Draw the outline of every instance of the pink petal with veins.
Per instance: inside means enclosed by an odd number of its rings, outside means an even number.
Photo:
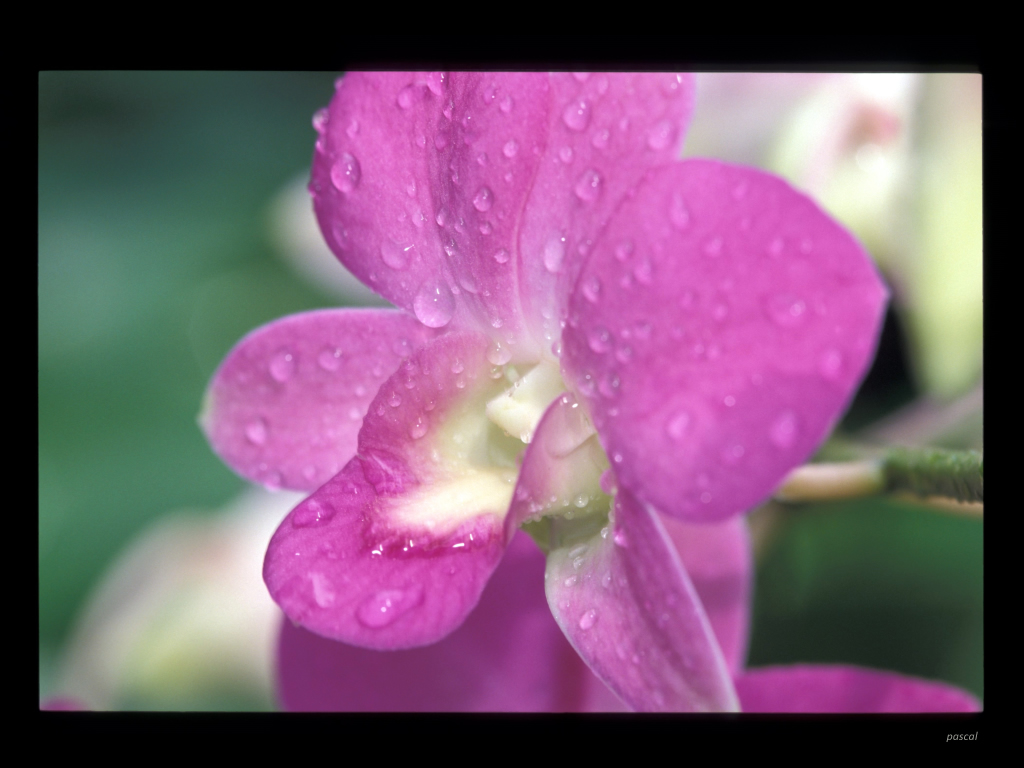
[[[656,513],[633,499],[628,492],[620,489],[615,498],[615,524],[582,537],[578,522],[571,527],[575,538],[560,541],[560,532],[570,530],[560,518],[552,522],[553,547],[548,556],[545,585],[549,606],[564,633],[597,677],[603,680],[626,704],[639,711],[735,711],[739,708],[728,670],[699,599]]]
[[[981,710],[980,702],[967,692],[947,684],[923,680],[894,673],[848,666],[795,665],[788,667],[774,667],[752,670],[736,679],[736,689],[745,712],[833,713],[913,713],[936,712],[976,712]]]
[[[471,616],[447,638],[425,648],[388,652],[368,650],[325,639],[284,622],[278,650],[278,692],[284,708],[294,711],[486,712],[491,711],[551,712],[578,710],[582,692],[592,675],[569,645],[552,618],[543,595],[544,556],[526,535],[520,533],[510,544],[500,566],[495,571]]]
[[[394,372],[401,360],[420,348],[437,334],[406,314],[391,310],[321,310],[285,317],[251,332],[232,350],[211,381],[200,422],[214,450],[233,469],[246,478],[273,487],[311,491],[324,483],[352,458],[365,412],[382,382]]]
[[[502,528],[515,476],[515,457],[502,460],[486,450],[489,424],[483,414],[483,403],[501,392],[502,384],[489,377],[485,354],[487,340],[479,334],[449,333],[408,358],[378,392],[363,422],[356,459],[290,513],[269,543],[263,576],[273,598],[293,621],[325,637],[380,650],[411,648],[438,641],[459,626],[475,605],[506,546]]]
[[[872,263],[855,240],[810,200],[774,176],[714,161],[690,160],[656,168],[616,213],[582,272],[570,302],[562,360],[563,378],[582,395],[621,485],[665,514],[695,522],[720,520],[754,506],[772,492],[788,470],[806,460],[834,426],[867,369],[876,344],[887,294]]]

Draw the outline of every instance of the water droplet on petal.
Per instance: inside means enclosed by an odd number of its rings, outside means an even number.
[[[488,187],[484,186],[479,189],[473,199],[473,206],[477,211],[484,212],[490,209],[493,203],[493,195],[491,191]]]
[[[510,96],[506,95],[499,104],[499,107],[503,113],[509,113],[513,106],[513,100]]]
[[[408,266],[415,248],[415,243],[397,243],[386,236],[380,247],[382,259],[387,266],[395,270],[403,270]]]
[[[780,414],[773,423],[770,429],[770,439],[775,446],[781,449],[786,449],[791,447],[794,443],[798,434],[798,421],[795,413],[787,410]]]
[[[604,353],[608,351],[612,348],[612,335],[606,328],[600,327],[595,327],[588,334],[588,346],[595,352],[600,353]]]
[[[333,506],[314,499],[309,499],[297,508],[291,519],[293,527],[308,527],[330,519],[334,516],[335,510]]]
[[[363,602],[356,611],[358,621],[368,628],[381,628],[389,625],[421,603],[423,598],[423,587],[417,584],[408,589],[395,589],[381,590]]]
[[[829,349],[824,352],[819,360],[819,372],[822,377],[827,380],[833,381],[839,378],[842,369],[843,359],[842,353],[835,349]]]
[[[591,142],[594,147],[598,149],[603,149],[607,147],[610,136],[608,129],[600,129],[594,133]]]
[[[577,583],[578,579],[576,575],[573,575],[564,580],[564,587],[572,587]]]
[[[583,281],[582,291],[585,298],[592,303],[596,303],[599,299],[602,285],[600,279],[596,276],[591,276]]]
[[[503,153],[506,158],[512,158],[517,154],[519,147],[518,143],[514,140],[510,140],[506,142],[503,148]]]
[[[644,258],[634,267],[633,274],[639,284],[650,285],[653,279],[653,268],[651,262],[646,258]]]
[[[668,120],[663,120],[651,128],[648,134],[647,141],[648,147],[653,150],[662,150],[669,146],[675,133],[673,124]]]
[[[732,395],[726,395],[723,400],[723,404],[727,407],[733,407],[736,402],[736,398]]]
[[[544,248],[543,255],[543,262],[546,269],[552,273],[558,273],[561,269],[565,253],[565,237],[560,235],[554,235],[547,243]]]
[[[578,99],[569,104],[563,111],[562,115],[564,124],[573,131],[581,131],[585,130],[589,123],[591,110],[589,103],[584,99]]]
[[[673,194],[669,208],[669,214],[670,220],[675,227],[680,230],[685,230],[690,224],[690,214],[681,195],[677,194]]]
[[[765,304],[765,310],[772,321],[778,326],[787,328],[796,327],[804,322],[806,315],[806,305],[803,300],[790,294],[780,294],[769,298]]]
[[[578,198],[586,202],[592,202],[597,199],[600,194],[602,187],[602,178],[595,170],[589,169],[580,176],[574,188],[574,192]]]
[[[318,134],[323,135],[325,132],[329,118],[329,114],[327,108],[321,108],[315,112],[312,119],[312,123],[314,128]]]
[[[596,611],[592,609],[584,613],[579,622],[580,629],[585,631],[593,627],[596,622]]]
[[[571,162],[574,154],[572,149],[568,146],[563,146],[559,151],[559,156],[563,163],[567,164]]]
[[[500,264],[506,264],[509,260],[510,256],[507,250],[503,249],[499,249],[498,251],[494,253],[493,257],[496,262]]]
[[[616,545],[627,549],[629,545],[629,540],[625,530],[621,527],[615,527],[613,534],[613,539]]]
[[[617,360],[622,363],[628,363],[631,359],[633,355],[632,347],[627,344],[625,344],[618,347],[615,354]]]
[[[340,348],[326,348],[319,353],[318,358],[318,363],[321,368],[328,371],[335,371],[340,367],[342,352]]]
[[[437,96],[442,95],[446,85],[446,72],[428,72],[425,77],[425,82],[432,93]]]
[[[245,435],[248,441],[255,445],[263,445],[267,437],[267,426],[265,421],[261,418],[256,418],[248,423],[245,428]]]
[[[403,109],[407,109],[411,107],[415,101],[416,91],[416,87],[411,84],[403,88],[399,93],[397,97],[397,104]]]
[[[428,428],[426,421],[422,416],[418,416],[416,420],[410,428],[409,431],[410,436],[414,439],[419,439],[426,435]]]
[[[348,153],[343,153],[331,168],[330,174],[333,185],[343,193],[349,193],[358,186],[361,176],[361,169],[358,160],[352,155]]]
[[[269,365],[269,370],[272,377],[277,381],[282,383],[288,380],[294,374],[295,363],[293,355],[287,351],[281,351],[274,356]]]
[[[455,301],[451,291],[445,283],[439,280],[428,280],[422,285],[413,302],[414,313],[418,320],[428,327],[435,328],[443,327],[449,323],[454,313],[455,307]]]
[[[629,259],[632,254],[635,246],[631,240],[625,240],[618,244],[615,249],[615,256],[620,262],[624,262]]]
[[[691,417],[689,413],[685,411],[680,411],[670,418],[666,426],[666,430],[669,436],[674,440],[678,442],[683,440],[688,432],[691,421]]]
[[[511,358],[511,352],[507,347],[503,347],[499,342],[494,342],[489,348],[486,355],[489,362],[494,365],[498,366],[507,364]]]

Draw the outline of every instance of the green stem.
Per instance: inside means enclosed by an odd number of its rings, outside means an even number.
[[[883,465],[888,491],[908,491],[923,496],[942,496],[961,502],[983,502],[983,455],[976,451],[957,451],[928,448],[892,448],[886,452]]]

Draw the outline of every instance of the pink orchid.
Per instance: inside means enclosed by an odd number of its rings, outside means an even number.
[[[806,460],[834,426],[871,359],[887,294],[863,248],[807,198],[770,174],[709,160],[676,161],[692,106],[693,79],[668,74],[354,73],[343,78],[329,107],[313,120],[319,132],[310,187],[324,236],[343,264],[400,310],[327,310],[288,317],[251,333],[231,353],[211,382],[202,422],[214,449],[240,474],[267,485],[315,491],[285,519],[270,543],[263,572],[272,596],[293,621],[320,636],[374,650],[412,649],[438,642],[463,626],[521,525],[547,550],[545,592],[552,615],[588,667],[626,704],[637,710],[735,710],[739,704],[724,649],[659,515],[692,523],[722,522],[766,498],[791,468]]]
[[[424,648],[384,653],[332,642],[285,622],[278,645],[278,700],[285,709],[296,711],[450,711],[625,712],[623,705],[588,669],[564,638],[541,595],[545,558],[524,534],[515,536],[475,609],[460,628],[440,642]],[[667,518],[663,522],[688,571],[730,667],[742,709],[748,712],[968,712],[981,710],[973,696],[949,685],[891,673],[846,666],[804,665],[743,671],[752,569],[751,550],[742,519],[711,526],[687,525]]]

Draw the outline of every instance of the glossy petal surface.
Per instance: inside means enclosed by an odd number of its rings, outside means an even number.
[[[291,512],[271,540],[264,567],[264,578],[273,597],[292,620],[323,636],[378,650],[410,648],[435,642],[459,626],[473,607],[506,547],[502,527],[515,479],[515,456],[495,454],[494,426],[483,417],[483,404],[501,391],[501,383],[491,378],[484,356],[488,340],[476,334],[451,332],[407,359],[381,388],[371,406],[360,433],[358,455],[336,476]]]
[[[552,712],[577,710],[583,688],[593,676],[568,644],[552,618],[542,592],[544,556],[524,533],[515,536],[474,610],[465,623],[444,640],[424,648],[389,652],[373,651],[327,640],[285,622],[279,643],[278,682],[279,698],[286,709],[294,711],[503,711]]]
[[[810,200],[774,176],[714,161],[690,160],[656,168],[616,213],[582,272],[571,300],[562,361],[565,380],[583,397],[621,485],[666,514],[693,522],[718,520],[748,509],[767,496],[789,469],[806,460],[825,437],[854,393],[875,348],[887,293],[863,249]]]
[[[590,534],[579,521],[555,520],[552,546],[545,575],[545,589],[553,615],[585,663],[627,704],[638,711],[735,711],[738,706],[727,667],[695,591],[656,513],[635,501],[620,488],[614,506],[615,524]],[[593,527],[602,525],[599,517]]]
[[[230,467],[246,478],[273,487],[312,491],[338,472],[355,454],[358,433],[367,409],[382,382],[394,372],[400,362],[437,334],[402,312],[387,310],[322,310],[285,317],[250,333],[232,351],[219,368],[210,385],[201,424],[213,448]]]
[[[775,667],[752,670],[736,679],[736,689],[745,712],[836,713],[883,713],[968,712],[981,711],[980,703],[968,693],[953,686],[892,673],[854,667],[799,665],[790,667]]]

